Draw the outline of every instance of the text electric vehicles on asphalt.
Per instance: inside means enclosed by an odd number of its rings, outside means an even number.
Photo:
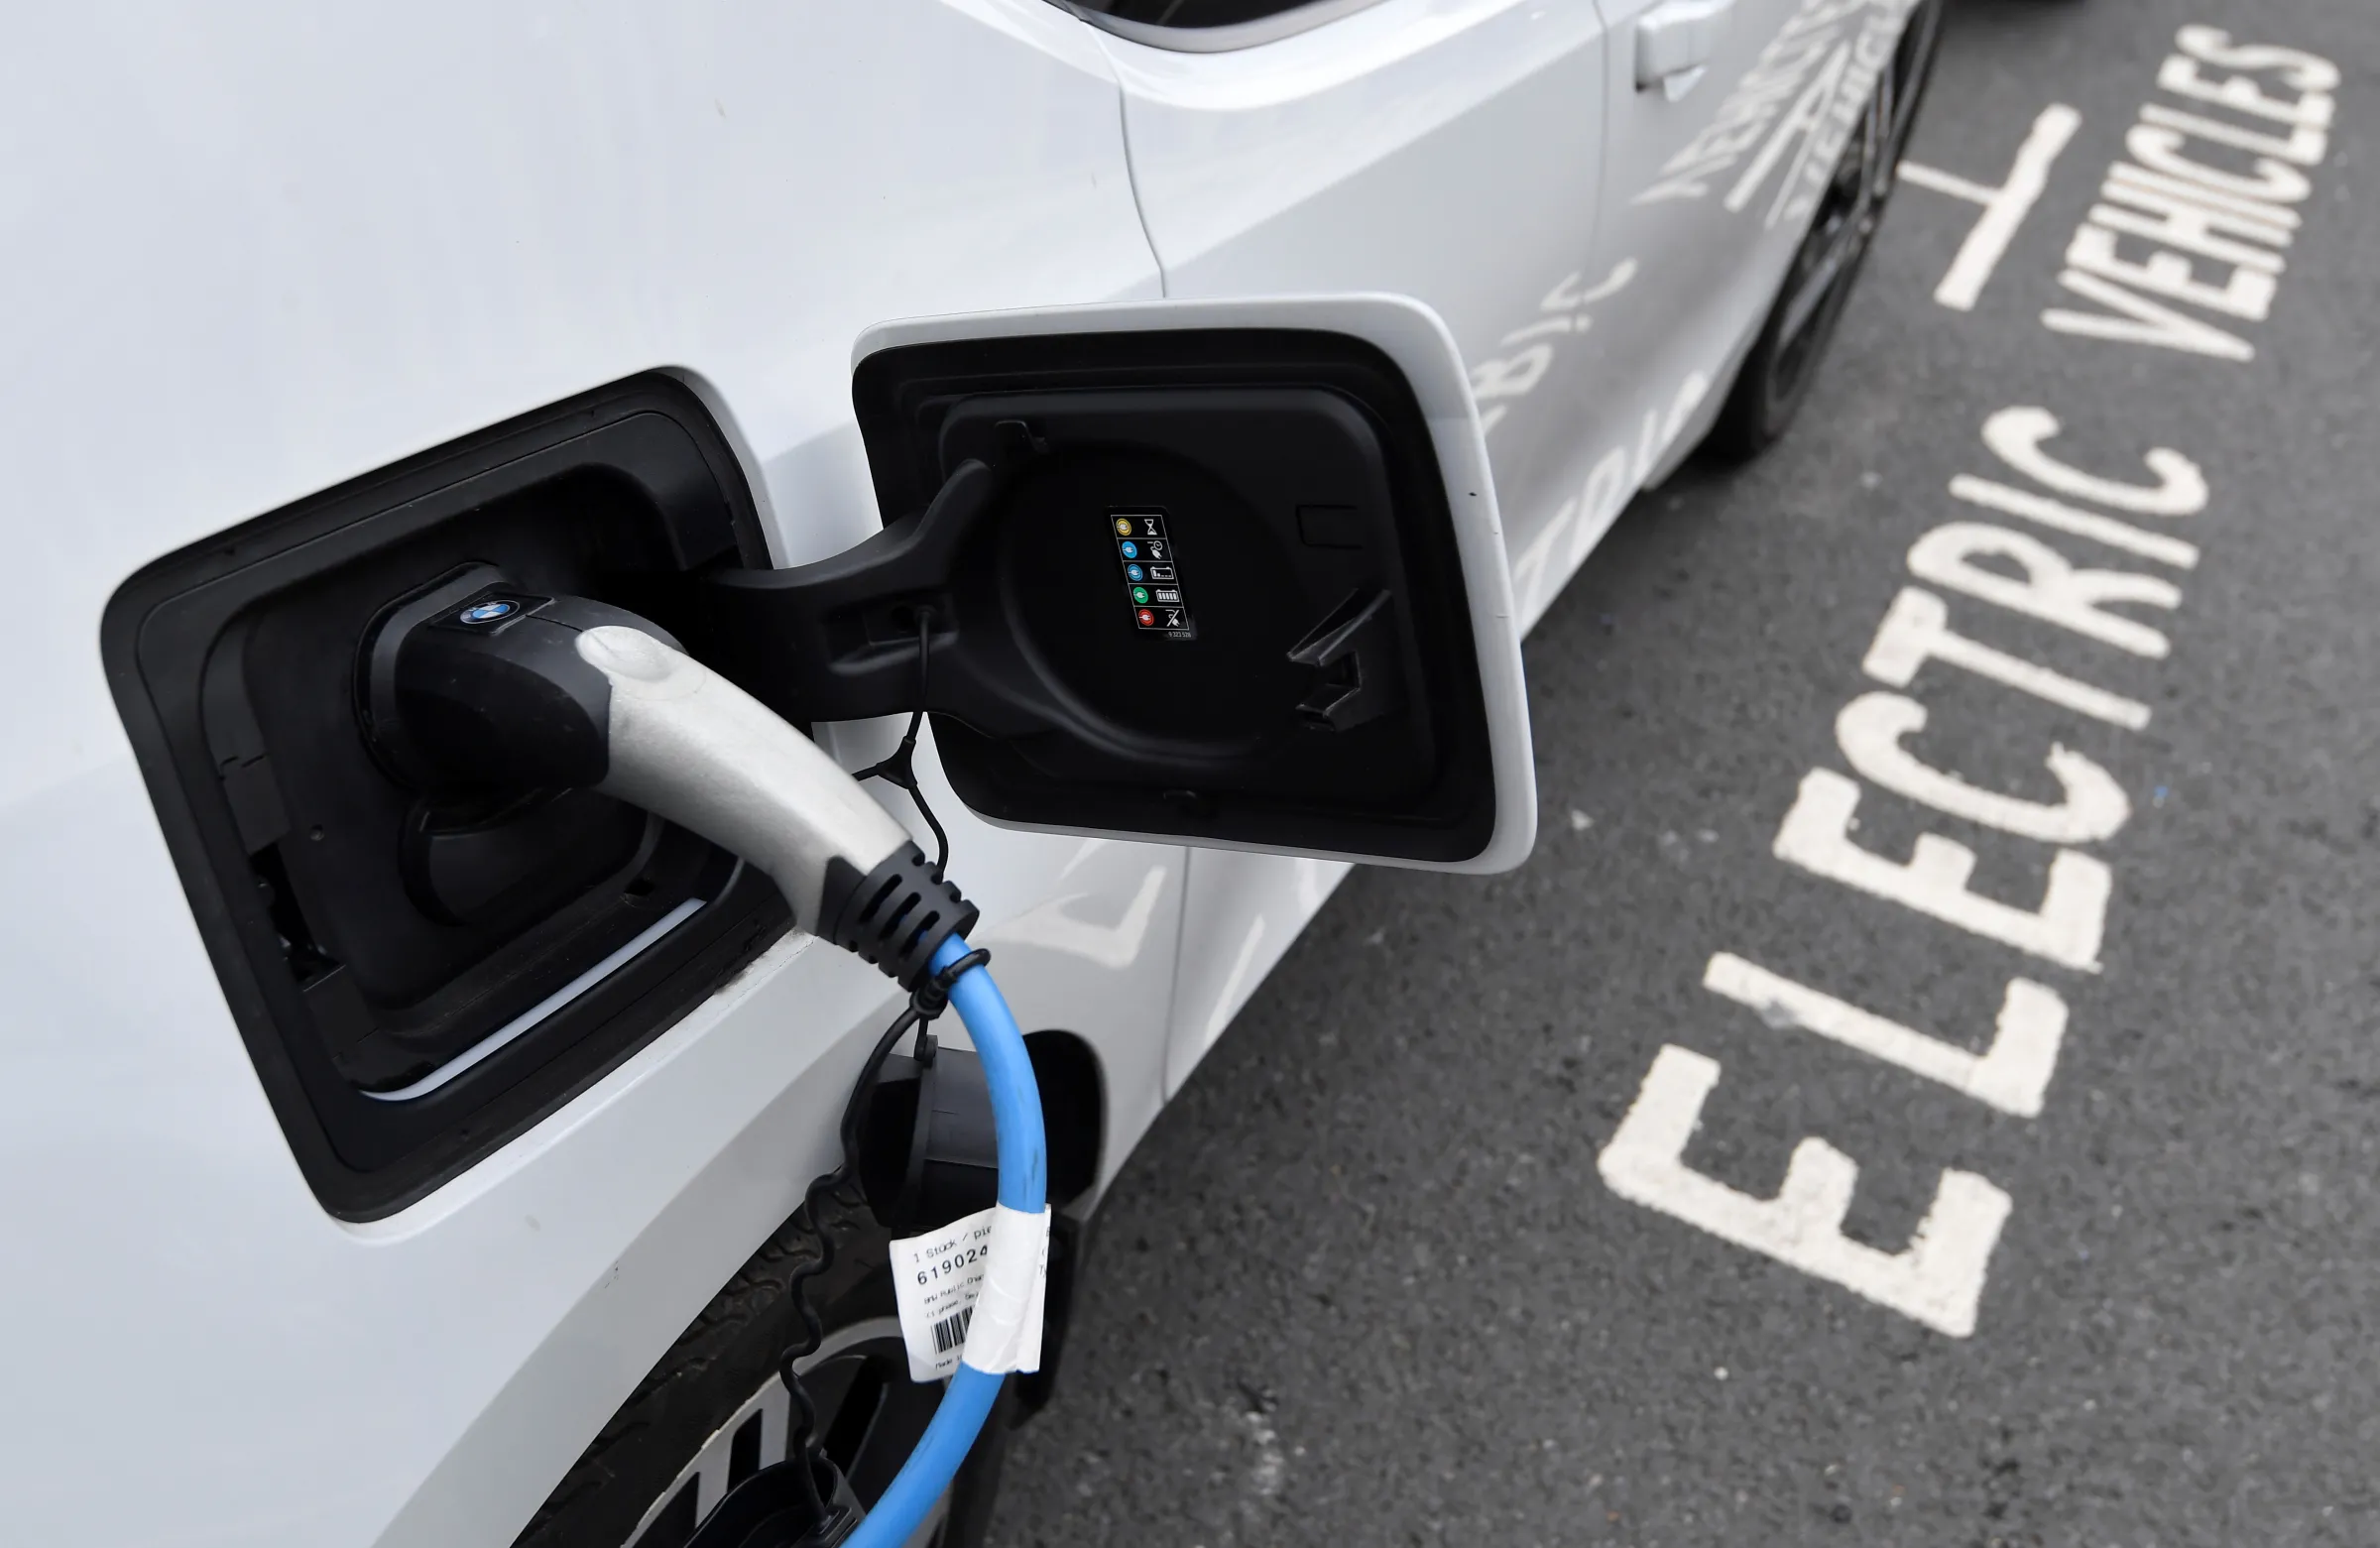
[[[794,757],[777,716],[858,772],[926,716],[914,766],[1038,1074],[1054,1217],[1040,1373],[1017,1379],[921,1535],[972,1542],[988,1509],[1003,1426],[1047,1395],[1091,1208],[1143,1131],[1353,860],[1488,871],[1524,857],[1534,822],[1517,642],[1629,498],[1709,435],[1745,454],[1780,432],[1802,399],[1886,195],[1933,46],[1938,0],[874,0],[792,6],[57,9],[23,19],[8,55],[15,600],[0,797],[5,1361],[13,1402],[0,1460],[15,1541],[103,1545],[672,1545],[806,1428],[867,1505],[912,1450],[941,1388],[909,1380],[885,1241],[990,1204],[981,1065],[900,1055],[861,1076],[899,994],[841,944],[924,984],[925,926],[883,922],[933,892],[923,807],[883,779],[866,786],[921,847],[868,872],[892,828],[842,796],[746,802],[751,748],[847,792],[845,775]],[[854,1087],[860,1174],[818,1194],[831,1264],[793,1211],[837,1161]],[[739,705],[723,733],[672,697],[698,677]],[[856,824],[874,847],[788,840],[780,823]]]

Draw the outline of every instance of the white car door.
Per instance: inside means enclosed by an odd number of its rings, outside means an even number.
[[[1593,0],[1323,0],[1319,5],[1234,0],[1166,4],[1097,0],[1073,6],[1095,25],[1123,89],[1135,187],[1169,297],[1212,298],[1303,292],[1384,291],[1415,297],[1441,314],[1473,372],[1509,551],[1518,553],[1551,519],[1581,475],[1581,424],[1541,407],[1534,395],[1559,353],[1571,352],[1569,310],[1550,327],[1539,303],[1590,262],[1605,156],[1606,23]],[[1169,1086],[1184,1078],[1346,872],[1336,862],[1193,851],[1169,1061]]]
[[[1379,0],[1373,4],[1160,6],[1177,26],[1134,25],[1106,16],[1103,43],[1121,83],[1136,191],[1169,298],[1374,290],[1416,297],[1443,316],[1473,372],[1510,544],[1522,544],[1568,474],[1577,426],[1522,409],[1551,355],[1505,342],[1516,327],[1534,323],[1538,299],[1593,248],[1605,152],[1605,24],[1594,0]],[[1209,30],[1177,24],[1208,12],[1271,18]]]
[[[1733,351],[1757,319],[1790,242],[1771,237],[1767,211],[1737,220],[1737,191],[1726,166],[1755,154],[1743,146],[1744,124],[1784,105],[1743,76],[1762,57],[1796,0],[1598,0],[1611,39],[1605,61],[1605,198],[1591,258],[1544,298],[1548,325],[1562,313],[1594,335],[1574,343],[1541,389],[1546,411],[1577,427],[1579,475],[1542,523],[1513,548],[1513,588],[1524,622],[1536,622],[1638,489],[1670,468],[1708,421]]]
[[[347,1056],[399,1022],[313,1015],[350,977],[240,922],[269,864],[284,879],[345,840],[341,812],[252,800],[201,836],[187,815],[215,775],[180,789],[156,682],[208,652],[144,651],[143,609],[192,576],[202,591],[251,561],[288,561],[288,534],[412,479],[434,486],[447,447],[556,434],[551,409],[638,379],[642,401],[717,424],[711,469],[749,491],[757,543],[778,564],[835,553],[878,528],[853,412],[849,352],[869,325],[922,312],[1155,296],[1107,65],[1081,23],[1035,0],[870,0],[867,5],[585,10],[433,5],[387,12],[264,4],[201,13],[68,8],[25,21],[2,65],[12,184],[4,215],[12,311],[7,445],[30,587],[0,641],[41,669],[11,679],[0,756],[0,870],[13,899],[0,932],[0,1131],[9,1239],[0,1325],[16,1417],[0,1447],[0,1488],[23,1542],[451,1546],[507,1542],[689,1319],[789,1212],[834,1146],[835,1115],[892,992],[867,966],[788,934],[718,991],[607,1049],[563,1036],[569,1012],[508,1013],[520,1034],[465,1065],[495,1033],[365,1088]],[[1120,1149],[1160,1102],[1156,1039],[1125,1007],[1167,990],[1182,870],[1179,846],[1012,834],[970,819],[927,768],[1013,1001],[1100,1043]],[[855,761],[885,739],[855,728]]]
[[[1606,199],[1594,260],[1579,279],[1595,334],[1546,385],[1547,410],[1582,426],[1588,466],[1551,521],[1516,546],[1515,586],[1524,620],[1539,617],[1636,491],[1666,474],[1707,427],[1823,191],[1874,68],[1897,31],[1907,0],[1598,0],[1609,27]]]

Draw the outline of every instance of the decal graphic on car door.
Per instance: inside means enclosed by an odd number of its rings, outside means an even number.
[[[1576,439],[1571,481],[1529,512],[1508,509],[1517,604],[1525,624],[1539,616],[1638,489],[1667,471],[1707,422],[1736,351],[1756,325],[1799,223],[1777,185],[1799,183],[1790,151],[1811,141],[1807,118],[1825,105],[1796,99],[1806,71],[1792,48],[1798,39],[1833,45],[1847,15],[1875,9],[1873,0],[1598,0],[1609,36],[1604,91],[1607,131],[1603,211],[1591,260],[1544,297],[1540,321],[1567,315],[1574,330],[1596,329],[1591,346],[1573,346],[1542,387],[1537,413],[1572,427]],[[1748,178],[1739,164],[1760,163]]]
[[[1487,442],[1509,550],[1524,513],[1550,508],[1574,477],[1576,423],[1520,409],[1555,358],[1555,344],[1520,355],[1501,341],[1593,248],[1604,162],[1605,23],[1593,0],[1387,0],[1310,30],[1229,52],[1190,52],[1100,34],[1126,94],[1126,124],[1136,191],[1169,298],[1216,298],[1371,290],[1414,296],[1439,313],[1453,332],[1485,411],[1497,417]],[[1185,902],[1181,986],[1173,1011],[1167,1084],[1178,1085],[1345,873],[1337,862],[1194,851]]]
[[[1557,359],[1561,342],[1544,329],[1507,343],[1515,327],[1529,325],[1546,291],[1590,257],[1603,187],[1606,60],[1605,23],[1593,0],[1389,0],[1295,36],[1226,53],[1176,52],[1102,34],[1125,90],[1128,139],[1140,205],[1171,298],[1384,290],[1417,298],[1441,314],[1454,334],[1490,426],[1489,451],[1507,535],[1570,480],[1577,425],[1523,405]]]

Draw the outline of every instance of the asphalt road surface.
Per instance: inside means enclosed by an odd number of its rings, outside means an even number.
[[[1148,1136],[1108,1201],[1056,1406],[1017,1436],[996,1524],[1001,1544],[2150,1545],[2380,1545],[2380,29],[2362,0],[1960,0],[1910,160],[1990,186],[2055,103],[2080,121],[1967,311],[1938,300],[1981,208],[1941,182],[1903,182],[1811,407],[1788,442],[1738,474],[1693,468],[1635,505],[1526,644],[1543,810],[1538,854],[1522,871],[1486,881],[1357,872]],[[2344,76],[2265,318],[2177,306],[2253,350],[2251,360],[2060,331],[2045,312],[2110,313],[2059,278],[2144,104],[2183,108],[2158,75],[2190,23],[2336,60]],[[1925,536],[1959,522],[2018,531],[2073,565],[2139,576],[2126,604],[2045,620],[1973,592],[2024,563]],[[1909,589],[1945,600],[1951,629],[2003,655],[1895,665],[1878,630],[1926,622]],[[1952,494],[1960,474],[2108,522],[2093,538]],[[2022,465],[2029,408],[2060,421],[2045,451],[2132,493]],[[1971,880],[1944,865],[1944,839],[1976,856]]]

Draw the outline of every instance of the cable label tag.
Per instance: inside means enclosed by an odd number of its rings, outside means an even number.
[[[912,1381],[938,1380],[954,1374],[963,1355],[970,1366],[991,1372],[1037,1370],[1043,1322],[1049,1225],[1047,1209],[1032,1215],[997,1206],[965,1217],[929,1234],[891,1242],[891,1262],[900,1325]]]

